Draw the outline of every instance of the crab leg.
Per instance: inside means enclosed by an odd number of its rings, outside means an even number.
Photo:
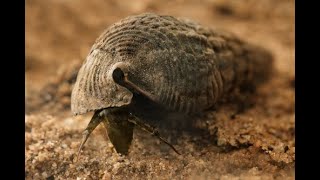
[[[168,141],[161,137],[158,131],[157,130],[157,129],[142,121],[137,117],[131,114],[130,118],[128,118],[128,121],[138,126],[145,131],[149,132],[151,135],[155,136],[170,147],[178,154],[181,155],[173,145],[168,142]]]
[[[93,116],[86,128],[82,134],[83,134],[82,142],[81,143],[78,150],[77,157],[78,158],[83,147],[90,135],[93,131],[100,123],[103,119],[100,114],[101,111],[96,111]]]
[[[130,146],[133,138],[133,134],[134,124],[128,121],[128,113],[123,111],[111,111],[113,110],[106,112],[102,121],[106,129],[109,139],[118,153],[120,153],[124,155],[127,155]]]

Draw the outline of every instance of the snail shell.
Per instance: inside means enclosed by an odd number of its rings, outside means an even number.
[[[189,114],[199,112],[212,107],[220,99],[234,88],[244,84],[256,85],[268,79],[272,66],[272,55],[262,48],[246,43],[233,35],[224,31],[211,29],[202,26],[189,20],[179,19],[169,16],[165,16],[149,13],[139,15],[131,16],[126,18],[108,28],[96,41],[79,71],[71,99],[71,107],[74,114],[81,114],[91,111],[112,107],[120,107],[130,104],[134,93],[138,93],[161,105],[166,107],[170,110]],[[126,84],[115,81],[118,77],[123,78]]]

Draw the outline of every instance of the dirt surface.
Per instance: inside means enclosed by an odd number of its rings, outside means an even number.
[[[294,53],[295,49],[294,28],[294,0],[239,0],[235,1],[211,0],[189,0],[163,1],[141,0],[134,1],[126,0],[119,1],[87,0],[70,1],[64,0],[26,1],[26,73],[25,166],[25,179],[222,179],[295,179],[295,74]],[[133,143],[128,156],[121,156],[116,153],[103,128],[99,126],[92,134],[77,161],[76,154],[82,137],[82,133],[93,114],[73,117],[70,110],[70,95],[77,72],[95,40],[105,28],[128,15],[139,14],[144,12],[151,12],[189,18],[209,27],[219,27],[234,33],[243,39],[269,49],[275,57],[275,71],[270,81],[258,88],[256,93],[249,95],[247,101],[250,105],[242,112],[237,114],[237,103],[230,102],[219,106],[216,110],[208,111],[201,116],[188,118],[178,121],[165,120],[159,124],[161,134],[171,142],[183,155],[179,156],[167,146],[140,129],[135,129]]]

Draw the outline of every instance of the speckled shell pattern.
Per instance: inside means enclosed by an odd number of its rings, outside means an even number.
[[[202,111],[212,106],[224,95],[235,87],[247,82],[255,84],[267,79],[271,69],[272,57],[268,52],[261,48],[242,41],[233,35],[224,31],[207,28],[189,20],[176,18],[169,16],[163,16],[151,13],[146,13],[140,15],[128,17],[112,25],[97,39],[84,63],[79,71],[76,83],[72,93],[71,107],[74,114],[80,114],[94,110],[111,107],[119,107],[129,104],[132,98],[132,92],[114,82],[112,75],[113,70],[118,67],[119,63],[125,68],[121,69],[127,74],[128,80],[142,91],[147,93],[150,99],[174,111],[189,113]]]

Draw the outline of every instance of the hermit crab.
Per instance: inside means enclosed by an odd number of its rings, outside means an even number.
[[[241,40],[234,35],[221,30],[208,28],[190,20],[149,13],[128,17],[112,25],[102,33],[96,41],[78,73],[76,82],[73,89],[71,99],[71,109],[76,116],[93,110],[94,114],[84,133],[84,137],[79,149],[79,153],[91,132],[102,122],[105,126],[109,138],[118,153],[127,155],[132,140],[134,127],[138,126],[152,133],[170,146],[178,153],[179,152],[163,138],[154,127],[149,125],[145,114],[152,114],[157,111],[171,111],[192,114],[204,111],[215,105],[223,96],[227,96],[234,88],[245,85],[256,85],[268,79],[272,66],[272,55],[264,49]]]

